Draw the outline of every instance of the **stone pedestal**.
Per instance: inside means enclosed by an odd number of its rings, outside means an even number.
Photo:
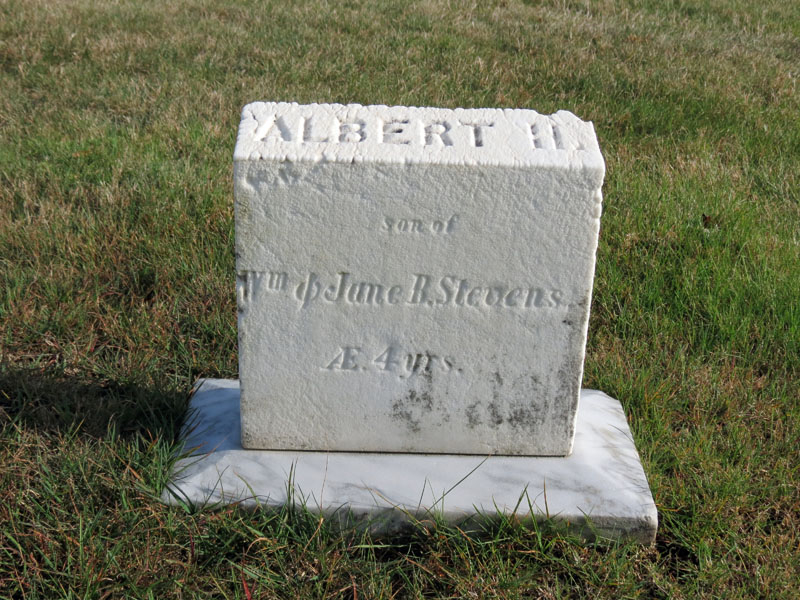
[[[376,533],[389,533],[407,527],[410,520],[432,520],[435,516],[467,528],[503,513],[521,519],[551,519],[588,538],[598,536],[652,543],[657,527],[657,512],[620,403],[599,391],[581,390],[573,452],[567,457],[539,457],[254,450],[242,449],[238,380],[199,380],[191,400],[190,413],[183,434],[184,457],[177,461],[172,479],[163,493],[164,502],[209,506],[232,503],[248,507],[276,508],[290,500],[346,525],[365,527]]]

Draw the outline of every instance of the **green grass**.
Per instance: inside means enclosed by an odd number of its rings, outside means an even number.
[[[777,0],[570,1],[398,2],[114,1],[0,0],[0,598],[408,598],[796,598],[800,571],[800,121],[800,3]],[[617,396],[626,410],[662,519],[653,548],[600,542],[585,547],[556,532],[507,521],[478,538],[438,524],[395,539],[343,536],[304,510],[250,513],[233,508],[194,513],[158,503],[190,386],[197,377],[237,376],[231,155],[241,106],[254,100],[457,106],[525,106],[546,113],[565,108],[595,123],[608,168],[584,384]]]

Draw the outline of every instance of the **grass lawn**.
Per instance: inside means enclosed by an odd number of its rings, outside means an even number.
[[[797,598],[800,571],[800,3],[782,0],[605,0],[501,0],[494,2],[260,2],[253,0],[0,0],[0,598],[517,598]],[[594,122],[608,167],[584,383],[622,400],[659,509],[660,529],[654,547],[599,542],[586,547],[558,534],[508,521],[481,538],[445,526],[423,527],[401,540],[343,536],[302,509],[253,514],[233,508],[195,513],[158,502],[191,384],[198,377],[237,377],[231,155],[241,106],[253,100],[482,107],[525,107],[547,114],[563,108]]]

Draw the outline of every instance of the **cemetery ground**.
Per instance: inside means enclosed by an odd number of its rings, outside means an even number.
[[[800,576],[800,96],[800,3],[681,0],[673,2],[502,1],[468,4],[441,2],[279,2],[177,0],[173,2],[0,0],[0,598],[407,598],[796,598]],[[345,536],[302,507],[252,513],[231,507],[199,511],[159,503],[191,385],[199,377],[237,377],[231,158],[241,106],[253,100],[531,108],[545,114],[564,108],[594,123],[608,167],[583,386],[602,390],[622,401],[659,510],[659,532],[653,547],[603,541],[587,544],[512,516],[475,537],[434,522],[422,522],[406,537]]]

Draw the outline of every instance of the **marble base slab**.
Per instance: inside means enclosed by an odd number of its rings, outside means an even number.
[[[411,519],[428,520],[437,517],[470,529],[504,512],[521,519],[551,520],[586,538],[604,537],[653,543],[657,527],[657,511],[620,402],[597,390],[581,390],[573,454],[567,457],[537,457],[243,450],[241,441],[239,381],[204,379],[196,383],[183,436],[183,452],[161,497],[165,503],[207,507],[235,502],[246,507],[278,507],[290,500],[340,522],[368,528],[374,533],[390,533],[406,527]]]

